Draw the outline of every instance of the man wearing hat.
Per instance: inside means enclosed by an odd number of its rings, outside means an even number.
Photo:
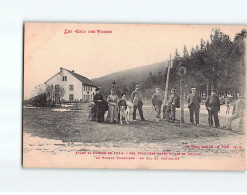
[[[213,127],[213,117],[214,119],[215,126],[216,128],[220,127],[218,115],[218,112],[220,112],[220,102],[218,96],[216,94],[216,90],[214,88],[211,90],[211,94],[207,99],[205,103],[205,105],[208,111],[208,122],[210,127]]]
[[[144,121],[145,121],[145,119],[143,115],[142,105],[143,105],[142,99],[142,95],[140,90],[140,86],[138,85],[137,86],[136,84],[135,89],[132,93],[131,96],[131,100],[134,106],[133,111],[133,121],[136,121],[136,110],[138,109],[140,116],[141,120]]]
[[[171,118],[173,123],[174,121],[175,123],[175,115],[176,109],[179,99],[177,94],[176,93],[176,89],[172,88],[171,91],[171,95],[170,95],[167,103],[166,114],[166,121],[167,119],[168,123]]]
[[[94,108],[93,117],[92,115],[93,120],[96,120],[98,122],[102,122],[100,123],[104,122],[104,114],[106,110],[106,107],[105,102],[103,97],[100,93],[100,88],[97,88],[95,89],[96,93],[93,98],[93,101],[95,105]]]
[[[196,88],[191,88],[192,93],[190,94],[189,95],[188,102],[188,106],[190,114],[190,123],[192,126],[194,119],[193,121],[194,115],[195,114],[196,125],[199,125],[199,114],[201,98],[199,96],[196,92]]]
[[[162,103],[162,96],[160,92],[160,88],[156,88],[155,90],[156,92],[157,93],[153,94],[151,101],[152,101],[153,107],[154,107],[157,114],[156,115],[156,121],[158,122],[160,120],[160,116]]]

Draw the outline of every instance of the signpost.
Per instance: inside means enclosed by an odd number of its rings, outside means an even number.
[[[186,68],[184,66],[180,65],[177,68],[176,73],[177,71],[177,73],[180,77],[180,105],[181,111],[180,124],[184,123],[184,76],[186,73]]]
[[[171,53],[170,56],[170,60],[166,63],[168,63],[168,69],[166,83],[165,92],[163,106],[162,105],[163,109],[163,118],[166,119],[166,109],[167,105],[168,93],[168,89],[169,79],[171,64],[172,63],[171,58]]]

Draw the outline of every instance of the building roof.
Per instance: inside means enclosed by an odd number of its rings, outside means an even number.
[[[85,77],[74,72],[63,68],[63,70],[65,70],[69,72],[70,73],[79,80],[85,85],[91,86],[94,87],[99,87],[91,81],[91,80],[86,77]],[[45,84],[51,79],[57,75],[61,73],[59,72],[45,82]]]
[[[75,77],[83,83],[83,84],[95,87],[96,87],[98,86],[94,84],[91,80],[87,78],[72,71],[65,69],[66,70],[69,72]]]

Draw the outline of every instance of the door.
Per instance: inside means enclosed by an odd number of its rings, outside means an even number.
[[[69,94],[69,101],[72,102],[74,101],[74,94]]]

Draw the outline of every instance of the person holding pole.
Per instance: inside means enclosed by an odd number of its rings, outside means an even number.
[[[201,100],[200,96],[196,93],[196,88],[191,88],[192,93],[190,94],[189,95],[188,102],[188,106],[190,114],[190,124],[192,125],[194,121],[193,119],[195,114],[196,125],[199,126],[199,118],[200,104]]]
[[[220,112],[220,102],[218,96],[216,95],[216,91],[217,90],[213,89],[211,91],[211,96],[208,97],[205,103],[205,105],[208,111],[208,122],[210,127],[213,127],[213,116],[214,118],[215,127],[218,128],[220,127],[218,115],[218,112]]]
[[[156,121],[159,122],[160,118],[161,110],[162,102],[162,98],[163,100],[161,93],[160,94],[160,89],[158,88],[156,88],[156,91],[155,95],[154,93],[151,100],[154,108],[157,114],[156,115]]]

